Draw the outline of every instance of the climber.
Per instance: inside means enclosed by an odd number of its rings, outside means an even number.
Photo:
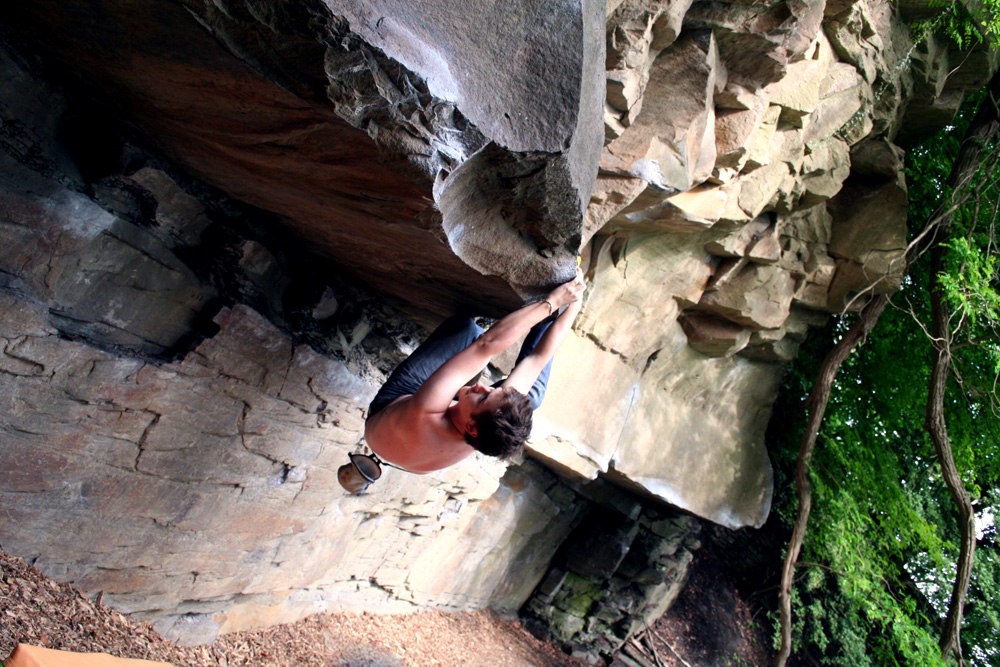
[[[531,429],[532,413],[542,402],[554,354],[566,337],[580,308],[584,285],[580,269],[575,278],[551,291],[546,298],[525,306],[505,316],[485,331],[469,317],[454,317],[444,321],[414,353],[395,369],[371,403],[365,430],[366,442],[376,456],[362,459],[355,457],[338,471],[338,479],[349,492],[360,493],[381,474],[380,462],[415,473],[429,473],[455,464],[477,451],[506,460],[520,454]],[[527,334],[512,372],[503,380],[490,387],[477,382],[470,386],[465,383],[482,370],[490,359],[515,344],[523,336]]]

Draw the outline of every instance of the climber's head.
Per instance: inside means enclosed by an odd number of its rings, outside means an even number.
[[[531,432],[533,411],[528,398],[523,394],[509,387],[497,387],[483,393],[482,407],[471,409],[465,429],[465,440],[479,452],[505,460],[517,457],[523,450],[524,444]]]

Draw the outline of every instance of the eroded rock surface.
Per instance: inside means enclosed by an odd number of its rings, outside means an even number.
[[[787,3],[766,8],[742,3],[660,3],[625,0],[611,3],[608,22],[608,95],[605,111],[606,144],[585,227],[592,246],[591,287],[568,356],[574,364],[556,364],[534,444],[537,455],[555,467],[586,476],[603,474],[726,526],[761,525],[770,510],[771,476],[763,435],[783,363],[793,358],[810,327],[821,325],[828,314],[860,309],[871,295],[898,290],[906,241],[907,192],[902,170],[904,153],[893,141],[910,141],[941,125],[923,115],[953,115],[968,83],[981,86],[994,67],[975,54],[979,69],[958,66],[958,78],[943,75],[942,65],[960,57],[931,36],[914,45],[906,28],[885,6],[866,3]]]
[[[201,178],[240,199],[278,215],[317,252],[378,288],[439,316],[463,302],[508,310],[519,302],[515,293],[530,296],[571,276],[581,238],[582,219],[600,155],[604,8],[595,0],[556,5],[529,1],[479,9],[442,2],[243,2],[219,4],[201,1],[140,3],[112,0],[96,8],[88,3],[32,3],[7,11],[9,24],[71,82],[84,85],[144,131],[162,150]],[[485,234],[467,234],[469,227],[496,230]]]
[[[915,39],[892,6],[864,1],[759,3],[636,0],[462,4],[438,0],[61,2],[42,0],[3,8],[0,71],[0,353],[0,541],[50,574],[155,621],[170,635],[198,643],[224,631],[285,621],[322,609],[520,607],[540,582],[531,612],[572,645],[612,648],[589,614],[630,628],[670,603],[695,545],[693,519],[685,520],[675,560],[665,560],[656,529],[665,503],[730,528],[761,525],[769,511],[773,482],[763,433],[782,371],[812,327],[898,287],[906,235],[905,146],[939,128],[996,66],[993,54],[959,52],[932,37]],[[389,370],[418,344],[426,327],[461,309],[499,315],[571,275],[582,247],[589,284],[584,310],[557,360],[526,463],[508,468],[482,459],[430,476],[389,472],[367,497],[343,496],[333,473],[360,441],[367,402]],[[599,559],[556,554],[569,535],[574,549],[610,535]]]

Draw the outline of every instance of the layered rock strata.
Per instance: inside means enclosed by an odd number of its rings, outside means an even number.
[[[151,156],[117,137],[129,172],[81,186],[79,167],[65,147],[85,138],[72,134],[73,105],[58,90],[39,83],[26,62],[4,51],[0,66],[6,90],[18,93],[4,99],[0,188],[0,426],[0,541],[53,578],[70,582],[186,643],[210,642],[218,633],[267,625],[326,610],[500,607],[515,610],[529,595],[588,502],[535,463],[509,468],[487,458],[428,477],[387,470],[382,482],[364,497],[346,496],[336,482],[336,470],[360,443],[365,409],[380,376],[417,343],[419,328],[393,316],[390,308],[341,285],[300,254],[297,267],[266,235],[240,235],[238,227],[265,225],[267,218],[223,205],[203,187],[195,198]],[[260,313],[296,330],[295,339]]]
[[[609,650],[600,633],[625,631],[674,596],[693,542],[684,528],[676,560],[663,560],[651,504],[668,503],[727,527],[758,525],[767,517],[773,484],[763,434],[782,368],[813,325],[898,285],[906,234],[902,147],[940,126],[995,66],[991,55],[958,53],[932,38],[915,39],[891,5],[865,2],[777,4],[610,1],[604,26],[599,4],[522,2],[459,8],[447,2],[100,2],[24,3],[1,10],[5,35],[27,51],[3,50],[0,107],[0,300],[0,541],[50,574],[147,618],[189,643],[326,609],[520,606],[543,580],[533,611],[569,643]],[[497,315],[570,275],[583,244],[589,283],[583,314],[557,360],[545,405],[537,416],[531,454],[565,480],[530,462],[508,468],[481,459],[422,478],[390,471],[368,497],[343,497],[332,476],[360,441],[365,405],[388,370],[420,342],[420,328],[466,306]],[[591,572],[589,541],[615,534],[600,558],[615,566]],[[347,273],[381,294],[341,288],[336,275]],[[145,138],[124,140],[118,118]],[[591,490],[610,483],[629,491],[600,495]]]
[[[858,2],[761,5],[738,3],[666,3],[626,0],[609,3],[605,146],[584,229],[591,246],[590,289],[568,355],[575,363],[556,366],[549,391],[559,410],[543,410],[534,445],[537,455],[557,468],[588,476],[602,474],[728,527],[760,525],[769,513],[772,473],[762,437],[784,363],[794,357],[809,328],[824,323],[828,314],[860,309],[871,295],[896,291],[902,277],[907,207],[902,151],[893,140],[914,141],[940,125],[927,117],[952,117],[966,90],[983,84],[995,65],[989,55],[955,53],[930,36],[914,44],[908,29],[888,4]]]
[[[237,2],[233,3],[111,0],[98,6],[85,2],[33,3],[4,9],[7,23],[73,85],[81,85],[134,124],[172,158],[204,180],[253,205],[276,214],[316,252],[387,293],[439,317],[464,304],[502,311],[572,276],[586,206],[599,159],[603,12],[598,0],[555,5],[529,0],[476,9],[445,2]]]
[[[592,511],[578,529],[570,535],[552,567],[525,606],[522,614],[531,628],[560,644],[575,657],[591,664],[599,664],[617,652],[628,639],[652,626],[674,602],[686,582],[688,567],[700,545],[698,521],[689,516],[666,516],[654,509],[620,505],[613,509],[602,506]],[[634,516],[622,514],[631,509]]]

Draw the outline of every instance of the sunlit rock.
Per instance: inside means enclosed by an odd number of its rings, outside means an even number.
[[[762,92],[771,104],[781,107],[781,120],[796,127],[803,127],[807,120],[816,109],[819,103],[822,85],[833,60],[833,53],[825,37],[820,33],[819,39],[804,55],[802,59],[789,64],[780,80],[766,86]]]
[[[695,312],[684,314],[680,319],[680,323],[684,331],[689,347],[707,356],[714,357],[730,356],[746,347],[750,341],[751,335],[750,330],[740,325],[716,317]]]
[[[828,199],[837,194],[851,171],[850,152],[846,143],[832,137],[825,140],[817,141],[807,145],[807,151],[803,158],[800,177],[803,185],[803,194],[799,201],[801,207],[810,207]]]
[[[769,329],[779,327],[787,319],[794,289],[794,282],[788,272],[779,267],[747,262],[738,269],[711,283],[699,303],[699,308],[741,325],[756,329]]]
[[[672,44],[679,34],[683,17],[691,4],[691,0],[668,2],[645,0],[626,0],[608,8],[607,55],[607,104],[617,112],[615,119],[623,129],[632,124],[639,113],[653,63],[662,50]],[[614,136],[620,136],[621,132],[616,132]]]
[[[711,227],[725,216],[731,197],[732,187],[704,184],[683,192],[668,196],[659,188],[647,187],[625,208],[607,222],[608,230],[623,229],[632,233],[645,231],[682,232],[700,231]]]
[[[710,34],[683,39],[661,54],[653,64],[648,85],[651,92],[644,96],[643,113],[622,135],[607,146],[601,161],[601,168],[612,173],[639,177],[668,193],[684,191],[707,179],[715,163],[714,118],[713,100],[717,54],[715,42]]]
[[[0,50],[0,167],[0,432],[0,528],[6,548],[188,642],[327,610],[518,607],[536,590],[565,606],[538,612],[575,641],[602,628],[573,614],[621,589],[620,582],[579,581],[553,565],[569,532],[593,505],[619,513],[599,565],[569,559],[587,574],[647,580],[650,510],[666,506],[734,529],[764,523],[773,487],[763,433],[785,364],[827,316],[899,287],[907,202],[901,149],[950,121],[963,96],[992,73],[997,55],[954,52],[906,27],[920,7],[847,0],[777,4],[635,0],[485,3],[366,1],[37,2],[12,4],[3,19],[7,40]],[[345,496],[336,484],[336,469],[361,442],[367,401],[391,369],[445,316],[460,312],[497,317],[573,275],[579,251],[588,282],[583,311],[558,357],[525,463],[508,466],[479,457],[427,477],[389,470],[367,496]],[[681,574],[646,586],[639,611],[618,628],[636,628],[675,596]],[[675,545],[688,560],[696,539]],[[44,83],[55,72],[67,88]]]
[[[765,114],[769,107],[765,96],[753,96],[752,101],[753,107],[746,109],[733,109],[717,110],[715,129],[717,156],[717,166],[740,169],[744,166],[759,131],[765,119]]]

